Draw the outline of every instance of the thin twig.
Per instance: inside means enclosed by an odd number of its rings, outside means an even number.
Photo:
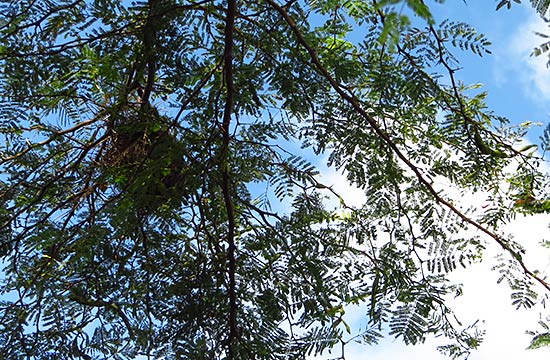
[[[313,63],[321,74],[325,77],[335,91],[340,97],[351,105],[369,124],[372,129],[393,151],[397,156],[415,175],[420,183],[433,197],[436,201],[449,209],[459,217],[463,221],[473,226],[490,237],[496,242],[516,260],[526,275],[538,282],[545,288],[550,291],[550,285],[545,281],[527,268],[520,253],[512,248],[502,237],[466,215],[438,193],[424,176],[419,168],[413,164],[411,160],[406,156],[392,140],[387,133],[382,130],[375,119],[361,106],[358,99],[351,93],[344,90],[323,65],[320,61],[314,49],[307,41],[302,34],[296,23],[286,10],[272,0],[266,0],[285,20],[291,29],[300,44],[308,53]]]

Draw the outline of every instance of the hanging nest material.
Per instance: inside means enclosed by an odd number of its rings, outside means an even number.
[[[157,142],[162,141],[169,141],[170,134],[166,131],[161,131],[166,125],[164,119],[152,110],[146,113],[142,111],[127,111],[121,113],[117,113],[113,118],[108,120],[110,136],[107,148],[102,158],[103,165],[116,168],[137,166],[145,160],[150,157],[152,149]]]
[[[142,109],[133,111],[129,110],[116,114],[116,118],[109,120],[109,127],[110,137],[101,159],[102,164],[108,173],[111,173],[115,183],[119,189],[128,193],[140,203],[156,207],[170,198],[184,199],[186,171],[183,146],[169,130],[169,119],[159,115],[156,109],[150,107],[146,112]]]

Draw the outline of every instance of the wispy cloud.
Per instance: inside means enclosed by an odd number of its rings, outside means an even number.
[[[463,295],[457,298],[450,298],[448,303],[465,326],[479,319],[483,322],[480,327],[487,331],[484,341],[478,350],[470,356],[469,360],[499,359],[548,360],[550,348],[543,348],[535,350],[526,350],[531,338],[525,331],[535,329],[539,318],[549,316],[550,312],[542,308],[538,309],[518,310],[511,303],[510,290],[504,282],[497,284],[499,273],[491,269],[498,263],[495,257],[502,249],[497,245],[489,241],[483,262],[452,273],[451,280],[455,283],[463,283]],[[421,359],[426,360],[438,360],[449,359],[437,351],[436,347],[450,342],[442,338],[430,338],[423,344],[412,347],[405,346],[402,341],[385,337],[376,347],[350,343],[346,348],[346,359],[353,360],[367,359],[376,360],[388,359],[401,360]],[[509,234],[527,249],[524,259],[530,269],[538,269],[545,275],[550,275],[550,252],[539,245],[542,239],[550,239],[549,222],[548,215],[544,215],[525,217],[519,216],[504,229],[500,229],[504,233]],[[328,185],[332,185],[333,189],[345,195],[345,200],[350,201],[356,206],[365,200],[361,190],[349,185],[344,176],[339,173],[329,171],[323,176]],[[365,326],[367,321],[366,308],[350,307],[347,311],[346,321],[353,326]],[[479,206],[480,201],[484,201],[482,196],[454,198],[463,205],[470,203]],[[317,357],[314,359],[332,359],[339,353],[339,349],[335,349],[335,353]],[[451,191],[448,196],[457,197]],[[550,171],[547,165],[543,170]]]
[[[545,102],[550,99],[550,70],[547,66],[548,59],[548,54],[537,56],[532,55],[534,48],[548,40],[536,35],[537,32],[550,35],[550,28],[536,13],[532,12],[520,26],[511,33],[508,49],[505,49],[505,54],[502,54],[501,62],[500,76],[507,76],[503,73],[508,73],[507,77],[513,77],[518,76],[523,87],[523,92],[537,102],[541,101]]]

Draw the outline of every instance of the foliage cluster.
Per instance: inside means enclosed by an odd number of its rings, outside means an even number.
[[[511,285],[516,305],[530,307],[537,299],[534,284],[550,287],[523,263],[521,246],[498,231],[517,212],[548,211],[536,204],[544,199],[545,176],[539,173],[531,148],[517,149],[527,129],[513,126],[486,108],[484,95],[455,79],[459,66],[453,51],[464,50],[480,55],[488,53],[489,41],[467,24],[448,20],[437,22],[424,1],[320,0],[279,2],[275,0],[153,0],[132,2],[107,0],[19,0],[0,3],[0,170],[0,253],[3,269],[0,288],[0,359],[132,359],[139,355],[167,359],[299,359],[334,348],[344,357],[347,343],[356,341],[373,345],[386,331],[410,344],[422,343],[428,335],[444,335],[452,341],[440,350],[454,357],[465,356],[480,343],[483,332],[456,321],[444,299],[460,292],[460,286],[448,282],[446,274],[480,259],[487,243],[495,243],[503,249],[502,277]],[[345,173],[350,183],[366,192],[367,202],[361,207],[348,206],[322,178],[307,154],[328,156],[328,165]],[[489,194],[485,210],[477,215],[453,203],[446,189]],[[348,304],[363,304],[367,326],[358,332],[346,323],[344,313]],[[326,200],[341,199],[336,210]]]

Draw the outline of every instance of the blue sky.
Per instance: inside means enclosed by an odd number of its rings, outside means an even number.
[[[482,0],[447,0],[443,5],[430,1],[438,22],[446,18],[463,21],[473,25],[492,42],[492,54],[481,57],[456,50],[463,69],[456,76],[466,84],[480,83],[484,85],[483,90],[489,92],[488,105],[496,114],[508,117],[514,125],[528,121],[542,123],[527,135],[527,141],[537,143],[543,127],[550,121],[550,69],[546,67],[547,56],[531,57],[532,49],[545,40],[532,33],[536,31],[550,34],[550,29],[529,5],[527,0],[522,5],[514,4],[511,10],[502,9],[496,13],[496,1]],[[479,319],[483,321],[482,326],[486,331],[485,340],[477,352],[470,356],[469,360],[499,359],[546,360],[550,358],[550,348],[526,350],[531,337],[525,334],[526,329],[536,329],[540,310],[516,310],[511,304],[509,289],[503,284],[497,285],[498,274],[490,269],[496,262],[495,257],[500,249],[489,247],[484,262],[452,274],[453,280],[464,284],[464,296],[451,300],[459,318],[467,324]],[[376,346],[349,345],[346,351],[346,360],[418,359],[427,360],[447,359],[436,350],[437,345],[445,344],[444,339],[432,339],[420,346],[404,346],[401,341],[388,337]],[[527,249],[527,264],[550,275],[550,252],[541,248],[539,242],[544,239],[550,239],[550,218],[547,214],[528,218],[517,218],[506,230],[514,235]],[[359,190],[349,188],[339,173],[323,173],[325,184],[332,184],[340,194],[346,194],[349,202],[360,202],[363,196]],[[365,314],[359,309],[348,309],[348,321],[356,326],[364,325]],[[337,351],[315,359],[332,359],[341,354]],[[540,308],[544,316],[550,315],[550,311]],[[475,204],[476,199],[460,199]],[[546,164],[546,169],[550,171],[550,164]]]
[[[491,40],[493,53],[482,58],[457,50],[463,69],[457,76],[466,83],[483,83],[488,94],[489,106],[497,113],[511,119],[514,124],[529,121],[547,123],[550,119],[550,69],[546,68],[547,57],[530,57],[533,48],[544,40],[534,35],[533,31],[547,32],[550,36],[550,30],[528,5],[528,0],[522,5],[516,5],[510,10],[495,11],[496,0],[468,0],[466,5],[462,0],[448,0],[443,4],[437,4],[432,0],[428,0],[433,6],[437,20],[449,18],[470,23]],[[472,354],[470,360],[498,359],[545,360],[550,359],[550,348],[535,350],[526,350],[530,337],[524,334],[526,329],[536,328],[536,322],[539,315],[538,311],[517,311],[510,304],[509,292],[506,286],[496,284],[498,274],[489,270],[495,263],[493,258],[498,252],[497,248],[489,248],[485,262],[453,274],[453,279],[464,284],[464,296],[451,300],[457,313],[466,324],[481,318],[487,331],[484,342],[478,351]],[[446,342],[442,339],[433,339],[420,346],[405,346],[398,340],[388,337],[376,346],[347,346],[346,360],[438,360],[447,359],[436,350],[436,346]],[[550,252],[542,251],[538,244],[543,238],[550,239],[550,217],[545,215],[526,219],[518,219],[509,225],[509,230],[528,248],[527,263],[544,272],[550,273]],[[334,184],[334,189],[345,196],[348,204],[359,203],[363,197],[361,191],[349,188],[340,174],[328,171],[323,174],[325,184]],[[350,307],[347,311],[349,323],[356,326],[364,325],[365,310]],[[527,140],[537,143],[542,126],[530,133]],[[332,359],[340,354],[336,352],[332,354],[326,354],[318,359]]]
[[[498,113],[507,117],[514,123],[520,123],[528,120],[546,122],[550,113],[550,69],[546,67],[547,56],[535,57],[531,56],[532,49],[543,42],[542,38],[532,32],[537,31],[550,34],[550,29],[528,4],[527,0],[521,5],[515,4],[511,10],[502,9],[495,12],[496,1],[485,0],[469,1],[465,4],[460,0],[453,0],[441,5],[435,5],[437,19],[452,18],[462,20],[475,26],[478,31],[486,35],[492,43],[491,49],[492,53],[481,58],[475,55],[457,52],[463,68],[458,75],[465,83],[482,83],[489,94],[488,100],[490,107]],[[534,141],[538,139],[539,132],[533,131],[530,140]]]

